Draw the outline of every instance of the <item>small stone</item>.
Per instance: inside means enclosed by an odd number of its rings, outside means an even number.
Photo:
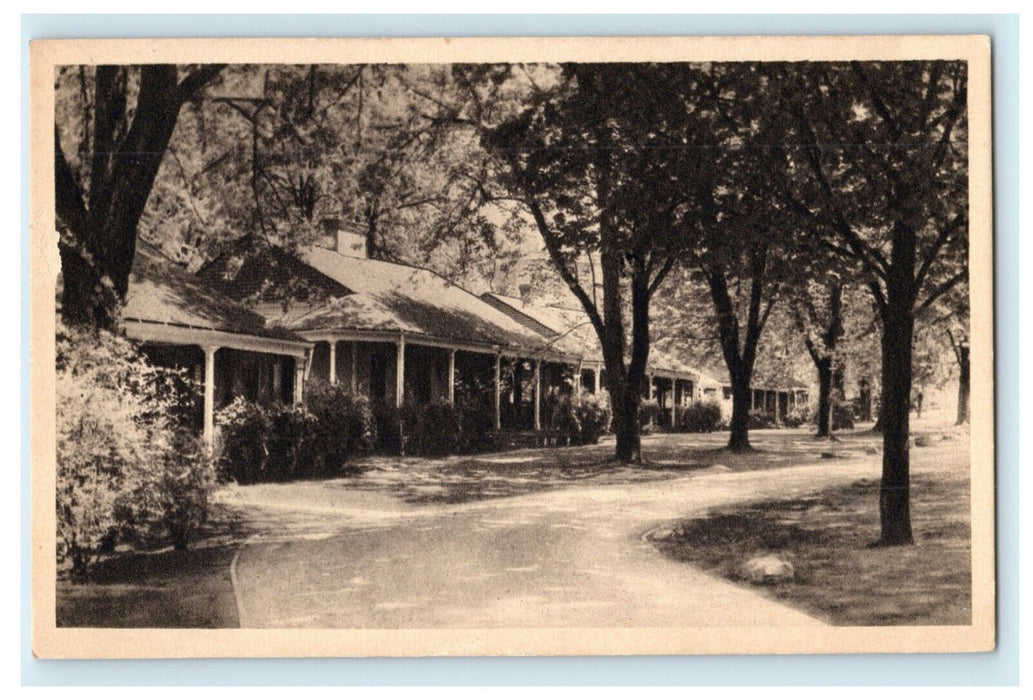
[[[754,584],[769,584],[792,580],[795,576],[795,570],[793,566],[787,559],[775,554],[769,554],[748,559],[742,567],[742,576]]]
[[[732,471],[730,467],[722,464],[714,464],[710,469],[714,472],[718,472],[723,473]]]
[[[835,459],[837,456],[835,452],[829,451],[824,451],[820,454],[822,459]]]
[[[664,527],[660,527],[653,531],[650,536],[650,539],[663,541],[672,538],[676,533],[672,528]]]
[[[879,448],[874,446],[869,446],[864,449],[864,453],[867,455],[876,455],[880,454]]]
[[[924,435],[920,437],[916,437],[914,441],[915,447],[928,447],[930,444],[930,439]]]

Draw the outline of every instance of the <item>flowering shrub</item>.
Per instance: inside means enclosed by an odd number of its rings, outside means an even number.
[[[194,400],[196,389],[179,371],[151,366],[130,341],[105,331],[70,330],[59,324],[56,342],[56,430],[57,471],[56,506],[59,563],[70,562],[72,580],[86,581],[89,566],[105,543],[110,549],[119,533],[130,528],[168,526],[173,520],[183,525],[178,532],[169,531],[176,543],[187,541],[184,534],[204,514],[186,504],[206,499],[210,483],[204,476],[204,461],[195,461],[196,453],[184,452],[177,436],[182,429],[183,404]],[[182,507],[192,516],[165,518]]]

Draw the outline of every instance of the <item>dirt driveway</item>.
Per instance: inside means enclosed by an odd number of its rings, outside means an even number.
[[[242,487],[222,492],[219,500],[249,521],[255,533],[234,561],[234,580],[242,627],[400,628],[405,627],[557,627],[813,625],[824,622],[660,555],[642,536],[661,523],[724,504],[807,494],[823,487],[878,475],[878,459],[863,450],[871,441],[848,442],[837,446],[837,459],[821,459],[822,446],[803,433],[783,431],[753,436],[766,453],[740,458],[717,451],[720,437],[658,436],[644,441],[650,469],[628,470],[606,463],[607,447],[524,451],[470,460],[381,460],[372,462],[363,476],[346,480]]]

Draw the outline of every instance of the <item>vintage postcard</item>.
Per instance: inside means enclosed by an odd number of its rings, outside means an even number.
[[[31,46],[32,651],[47,658],[976,652],[995,648],[993,321],[990,41],[986,36],[840,36],[828,37],[34,41]]]

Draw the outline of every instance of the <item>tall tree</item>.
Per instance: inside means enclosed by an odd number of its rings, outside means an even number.
[[[722,353],[732,385],[733,404],[728,448],[736,452],[751,450],[748,431],[752,380],[762,334],[782,293],[800,282],[809,250],[800,242],[801,227],[794,213],[777,194],[774,177],[780,162],[770,145],[784,138],[783,117],[772,107],[770,82],[756,64],[705,64],[697,67],[698,84],[684,138],[696,155],[684,176],[690,187],[681,226],[691,243],[683,247],[683,256],[708,287],[716,318]]]
[[[794,206],[832,232],[829,245],[860,263],[881,318],[883,464],[880,495],[881,545],[896,545],[913,543],[910,513],[909,407],[912,385],[912,347],[916,312],[928,307],[967,277],[967,173],[966,64],[962,62],[914,62],[859,62],[832,64],[785,64],[773,67],[784,89],[782,107],[797,130],[794,147],[787,150],[787,168],[795,178]]]
[[[529,106],[486,133],[484,140],[502,164],[499,175],[509,197],[526,207],[558,273],[582,305],[599,338],[604,355],[606,382],[612,405],[617,459],[626,462],[641,459],[638,414],[650,345],[650,303],[676,263],[680,236],[676,225],[683,213],[683,160],[693,158],[683,146],[681,128],[689,109],[684,92],[693,88],[686,64],[572,64],[563,66],[554,85],[546,88],[536,84]]]
[[[61,313],[66,323],[112,329],[117,325],[117,310],[127,291],[129,274],[135,251],[137,227],[176,124],[182,105],[218,75],[223,66],[213,64],[190,68],[154,64],[137,67],[104,65],[93,68],[80,67],[63,71],[54,87],[58,93],[55,135],[55,189],[63,286]],[[72,162],[66,157],[62,136],[75,143]]]

